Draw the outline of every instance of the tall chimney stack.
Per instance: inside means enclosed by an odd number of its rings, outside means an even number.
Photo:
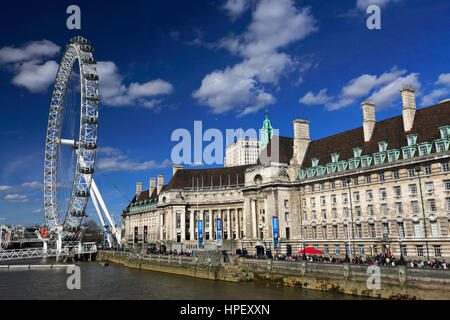
[[[156,188],[156,178],[150,178],[149,196],[151,196]]]
[[[136,185],[136,199],[138,198],[142,191],[143,185],[143,183],[141,182],[137,182]]]
[[[173,165],[173,177],[177,171],[181,169],[184,169],[184,166],[182,165]]]
[[[158,175],[157,182],[157,193],[159,196],[160,191],[164,184],[164,175],[160,175],[162,174]]]
[[[376,122],[375,115],[375,104],[372,102],[367,100],[362,103],[361,104],[363,112],[363,124],[364,140],[365,142],[369,142],[372,137],[374,130]]]
[[[403,103],[402,115],[404,127],[404,132],[409,132],[412,128],[414,121],[415,114],[416,110],[415,93],[415,91],[412,87],[405,86],[400,90],[402,97],[402,105]]]
[[[293,156],[291,160],[291,165],[301,165],[303,161],[307,149],[310,142],[309,125],[309,121],[300,119],[293,120],[294,134]]]

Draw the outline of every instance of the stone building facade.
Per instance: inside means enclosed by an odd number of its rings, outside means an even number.
[[[293,121],[294,138],[273,136],[254,165],[204,169],[185,169],[180,166],[174,166],[172,179],[165,185],[162,177],[150,180],[150,188],[142,192],[142,184],[137,184],[136,196],[122,214],[123,239],[126,246],[144,246],[168,250],[186,251],[204,249],[214,251],[217,247],[217,219],[222,221],[222,249],[234,251],[246,249],[249,254],[264,254],[268,248],[272,253],[295,254],[305,247],[316,247],[327,255],[344,256],[347,249],[351,255],[373,255],[386,252],[399,256],[401,250],[406,259],[434,257],[450,257],[449,221],[450,217],[450,102],[446,101],[427,108],[416,109],[414,89],[404,88],[402,92],[402,115],[381,121],[375,121],[375,105],[369,101],[362,102],[364,126],[311,142],[308,121],[298,119]],[[199,248],[198,221],[203,221],[203,248]],[[278,237],[274,243],[274,216],[278,226]]]

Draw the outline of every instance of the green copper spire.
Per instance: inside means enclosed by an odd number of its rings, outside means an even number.
[[[268,118],[268,110],[267,109],[265,113],[266,117],[266,118],[263,122],[263,127],[262,127],[260,135],[261,135],[261,147],[260,149],[261,151],[265,149],[265,148],[269,142],[273,135],[273,128],[272,128],[270,120]]]

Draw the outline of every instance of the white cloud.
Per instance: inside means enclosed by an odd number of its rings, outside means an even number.
[[[446,88],[441,88],[439,89],[435,89],[430,93],[422,97],[421,104],[423,106],[428,106],[436,104],[442,98],[448,95],[449,94],[449,90]]]
[[[12,188],[11,186],[5,185],[0,185],[0,192],[5,191],[11,190]]]
[[[32,213],[38,214],[43,212],[43,209],[41,208],[39,209],[33,210]]]
[[[26,195],[14,194],[8,194],[3,198],[9,202],[16,203],[21,203],[29,201]]]
[[[5,65],[14,75],[12,82],[15,86],[23,87],[34,93],[46,91],[53,82],[58,68],[58,62],[51,60],[44,62],[43,60],[53,56],[60,51],[60,47],[48,40],[32,41],[20,48],[10,47],[4,47],[0,49],[0,65]]]
[[[0,64],[15,63],[23,61],[40,60],[45,57],[52,57],[60,51],[60,47],[48,40],[40,40],[31,42],[25,45],[20,48],[10,47],[4,47],[0,49]]]
[[[153,160],[141,162],[139,162],[129,159],[128,156],[123,154],[119,149],[108,147],[103,147],[105,148],[99,149],[100,153],[107,155],[107,157],[100,157],[97,161],[96,166],[102,170],[109,171],[138,171],[169,167],[172,163],[167,159],[166,159],[159,163]]]
[[[357,0],[357,8],[362,10],[366,10],[368,6],[373,5],[379,5],[377,6],[383,7],[389,4],[390,3],[399,2],[402,0]]]
[[[47,91],[50,85],[54,82],[58,68],[57,62],[51,60],[41,64],[37,61],[33,60],[22,63],[17,67],[18,73],[14,77],[12,81],[16,86],[24,87],[30,91],[34,93]]]
[[[416,91],[421,89],[421,85],[418,79],[418,73],[411,73],[404,77],[400,77],[392,81],[378,90],[373,93],[368,99],[372,101],[376,104],[376,109],[381,109],[391,107],[393,104],[398,102],[400,98],[400,91],[403,86],[407,85],[414,88]]]
[[[291,0],[261,0],[252,14],[252,21],[243,35],[232,35],[220,41],[216,47],[228,49],[232,54],[239,54],[244,60],[232,67],[228,66],[225,70],[215,70],[203,78],[200,88],[193,92],[193,96],[200,104],[207,105],[213,113],[223,113],[237,108],[240,116],[255,112],[267,105],[274,104],[276,100],[264,85],[277,85],[280,77],[284,74],[294,70],[297,62],[287,54],[277,51],[292,43],[302,39],[317,30],[316,21],[310,13],[310,8],[305,8],[300,10],[296,8]]]
[[[99,90],[102,103],[111,106],[138,106],[152,109],[163,100],[159,99],[150,99],[148,98],[163,95],[167,95],[173,92],[173,86],[169,82],[159,79],[154,80],[143,83],[132,82],[128,87],[123,83],[123,77],[119,74],[118,69],[114,62],[108,61],[99,61],[97,64],[97,69],[99,76]]]
[[[450,87],[450,73],[446,73],[448,74],[441,74],[439,77],[437,83],[436,81],[436,85],[442,84],[443,85]]]
[[[250,7],[251,1],[252,0],[227,0],[223,7],[231,18],[233,20],[240,16]]]
[[[308,105],[312,105],[325,104],[331,100],[332,98],[327,95],[327,89],[321,89],[317,95],[314,95],[314,93],[310,91],[301,98],[299,100],[300,103]]]
[[[326,95],[326,89],[322,89],[316,96],[313,92],[309,92],[299,100],[300,103],[309,104],[324,104],[328,110],[336,110],[350,105],[360,100],[368,99],[372,101],[376,104],[376,108],[380,109],[389,107],[400,98],[400,89],[405,85],[411,86],[419,91],[421,85],[418,79],[418,73],[413,73],[407,74],[407,70],[400,70],[395,66],[389,71],[384,73],[379,76],[375,75],[365,74],[351,80],[341,89],[341,93],[336,97]]]
[[[34,189],[38,189],[42,188],[42,183],[41,183],[37,181],[32,181],[34,182],[27,182],[22,184],[22,187],[27,188]]]

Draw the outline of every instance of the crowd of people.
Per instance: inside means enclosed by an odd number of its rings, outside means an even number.
[[[387,266],[407,265],[408,267],[419,268],[447,269],[448,266],[445,260],[433,259],[431,261],[415,260],[407,261],[401,258],[397,258],[394,256],[389,256],[379,254],[378,255],[371,257],[358,256],[351,259],[352,264],[370,265]],[[246,255],[246,258],[255,259],[269,259],[289,261],[304,261],[305,259],[309,262],[328,263],[350,263],[350,258],[346,259],[341,257],[314,255],[307,255],[305,258],[301,255],[286,256],[282,255],[270,256],[266,256]]]

